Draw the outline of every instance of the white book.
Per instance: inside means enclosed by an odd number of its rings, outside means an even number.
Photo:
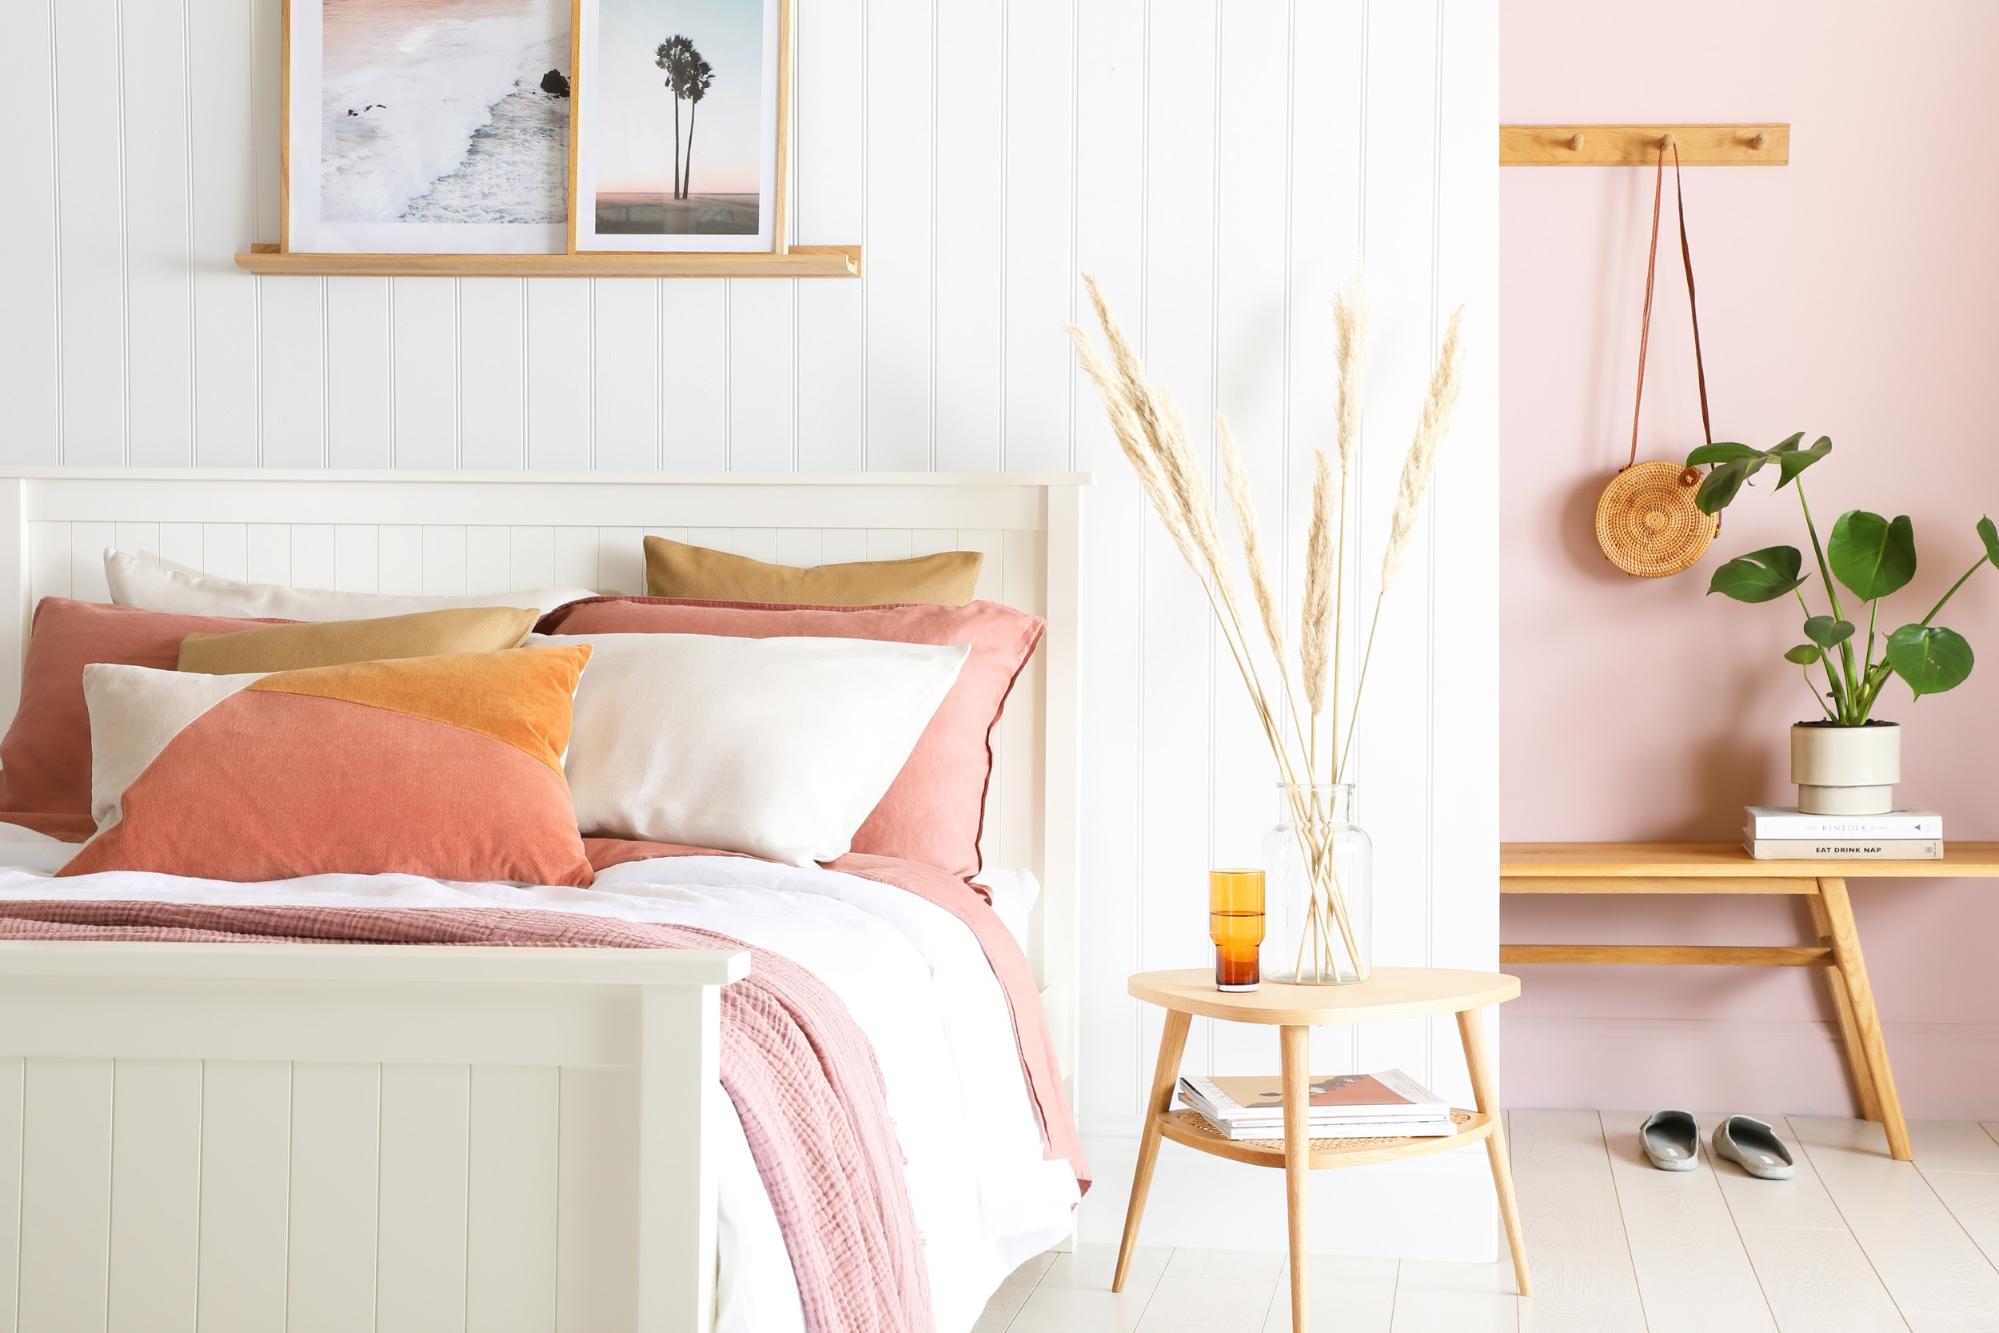
[[[1940,813],[1921,810],[1897,810],[1877,815],[1810,815],[1794,808],[1746,807],[1747,822],[1746,831],[1754,839],[1794,839],[1886,841],[1908,839],[1940,840],[1943,835]]]
[[[1319,1139],[1426,1137],[1444,1137],[1458,1132],[1454,1121],[1448,1116],[1392,1121],[1356,1121],[1310,1122],[1308,1137]],[[1220,1135],[1232,1141],[1282,1139],[1282,1127],[1256,1124],[1224,1124],[1202,1113],[1203,1120]]]
[[[1938,840],[1913,839],[1833,840],[1757,838],[1745,835],[1744,848],[1756,860],[1889,860],[1910,861],[1943,859],[1943,843]]]

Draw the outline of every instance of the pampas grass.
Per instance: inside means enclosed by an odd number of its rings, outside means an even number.
[[[1299,980],[1362,980],[1368,972],[1334,866],[1333,847],[1324,834],[1327,812],[1319,783],[1342,781],[1384,598],[1398,573],[1457,401],[1461,358],[1460,312],[1453,314],[1402,474],[1366,645],[1352,700],[1341,699],[1339,659],[1344,634],[1346,515],[1360,432],[1359,378],[1365,339],[1365,311],[1355,290],[1334,301],[1340,402],[1334,454],[1317,450],[1297,663],[1306,709],[1297,707],[1280,608],[1240,451],[1225,418],[1215,418],[1223,487],[1233,514],[1255,611],[1274,662],[1276,692],[1267,691],[1253,650],[1234,569],[1221,541],[1212,488],[1172,395],[1153,383],[1094,277],[1083,275],[1110,356],[1107,361],[1080,327],[1069,328],[1082,368],[1098,389],[1116,440],[1177,549],[1201,584],[1276,761],[1312,881],[1296,971]],[[1323,716],[1332,727],[1323,768],[1318,742]]]

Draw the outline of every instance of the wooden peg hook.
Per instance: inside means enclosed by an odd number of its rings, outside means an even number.
[[[1584,148],[1586,140],[1584,135],[1578,132],[1571,135],[1567,142],[1571,151],[1580,152]]]
[[[1666,133],[1661,141],[1661,147],[1664,149],[1673,149],[1676,145],[1676,137],[1671,133]]]
[[[1758,131],[1751,138],[1749,142],[1752,149],[1759,151],[1766,149],[1768,145],[1768,135],[1764,132]]]

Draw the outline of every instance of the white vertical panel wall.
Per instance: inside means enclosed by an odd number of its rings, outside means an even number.
[[[800,242],[863,242],[868,275],[862,282],[254,278],[232,268],[232,251],[276,236],[278,0],[23,0],[0,7],[0,50],[10,51],[0,169],[13,194],[0,220],[0,458],[15,463],[722,469],[1091,469],[1099,481],[1087,501],[1085,982],[1080,1111],[1099,1160],[1086,1228],[1110,1225],[1157,1024],[1122,995],[1128,971],[1204,961],[1204,869],[1252,858],[1275,809],[1271,770],[1196,590],[1142,505],[1061,334],[1085,313],[1076,273],[1095,272],[1206,443],[1215,410],[1234,422],[1295,604],[1312,450],[1331,442],[1330,295],[1356,266],[1366,273],[1374,319],[1353,595],[1370,598],[1387,512],[1442,319],[1469,302],[1470,379],[1429,514],[1387,614],[1360,750],[1361,813],[1378,846],[1377,943],[1383,962],[1489,965],[1496,954],[1494,617],[1496,0],[798,0],[795,233]],[[1440,1227],[1442,1205],[1484,1198],[1475,1160],[1466,1158],[1321,1181],[1324,1243],[1414,1253],[1476,1253],[1489,1227]],[[1277,1182],[1167,1152],[1149,1234],[1163,1240],[1281,1239],[1267,1207]],[[1398,1065],[1464,1096],[1464,1074],[1447,1024],[1318,1034],[1319,1067]],[[1189,1065],[1223,1071],[1273,1067],[1274,1040],[1199,1026]],[[1223,1217],[1199,1200],[1211,1186],[1246,1200]]]

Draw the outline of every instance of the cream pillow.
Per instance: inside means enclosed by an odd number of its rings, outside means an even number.
[[[532,589],[471,596],[419,596],[339,592],[261,584],[181,571],[135,553],[106,549],[104,556],[107,580],[114,604],[155,611],[198,615],[314,621],[350,620],[467,607],[529,607],[545,613],[567,603],[597,595],[589,590],[573,588]]]
[[[970,652],[968,647],[809,637],[753,639],[724,636],[637,633],[530,637],[529,645],[589,644],[593,655],[577,692],[570,748],[565,763],[579,827],[585,832],[742,852],[802,867],[847,853],[851,840],[902,768]]]

